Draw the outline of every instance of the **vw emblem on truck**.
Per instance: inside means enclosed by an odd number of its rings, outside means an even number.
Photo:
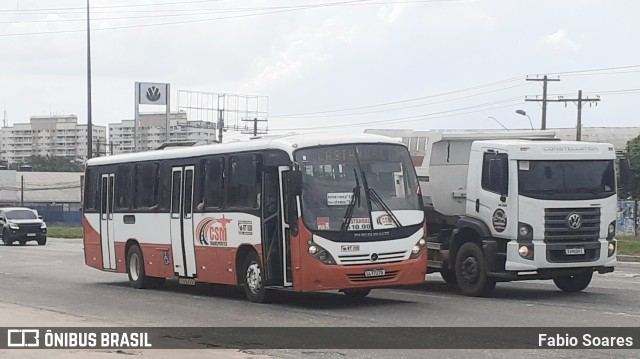
[[[572,229],[576,230],[580,228],[582,224],[582,219],[580,214],[576,213],[573,213],[567,216],[567,226],[571,229]]]

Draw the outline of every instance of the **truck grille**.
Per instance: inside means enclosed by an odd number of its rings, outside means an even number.
[[[406,251],[399,251],[395,252],[377,253],[377,257],[376,261],[372,260],[372,253],[367,254],[347,255],[339,255],[338,257],[343,265],[358,265],[362,264],[383,263],[387,263],[400,261],[404,258]]]
[[[545,229],[544,238],[545,242],[590,242],[599,240],[600,224],[600,208],[547,208],[545,211]],[[579,228],[574,229],[569,226],[568,217],[574,213],[580,215],[581,219],[581,224]]]

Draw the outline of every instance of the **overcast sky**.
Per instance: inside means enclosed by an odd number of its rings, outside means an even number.
[[[541,82],[526,81],[526,77],[546,74],[561,81],[548,83],[550,98],[575,98],[581,88],[585,97],[602,99],[597,106],[584,103],[583,126],[639,126],[640,82],[640,0],[461,0],[457,1],[323,0],[210,0],[91,0],[92,12],[93,123],[103,125],[133,118],[135,81],[170,82],[174,99],[178,90],[265,95],[269,98],[269,128],[274,129],[326,128],[338,131],[362,132],[365,128],[441,129],[446,128],[501,128],[490,116],[509,128],[529,128],[528,118],[514,113],[520,108],[528,113],[535,128],[540,126],[541,104],[523,99],[542,95]],[[5,109],[10,124],[28,122],[31,115],[78,114],[80,124],[87,122],[85,0],[0,0],[0,119]],[[548,127],[575,127],[577,111],[576,103],[549,103],[548,108]]]

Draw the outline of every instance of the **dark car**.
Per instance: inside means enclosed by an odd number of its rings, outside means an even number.
[[[24,245],[28,241],[36,241],[40,245],[45,245],[47,240],[47,228],[45,223],[35,210],[27,208],[17,207],[0,208],[0,230],[2,234],[2,240],[5,245],[12,245],[16,240],[20,245]]]

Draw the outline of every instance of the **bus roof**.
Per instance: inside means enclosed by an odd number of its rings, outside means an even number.
[[[370,134],[344,134],[322,133],[308,133],[306,134],[297,134],[235,142],[188,147],[183,147],[123,154],[93,158],[87,161],[87,166],[93,166],[142,161],[160,160],[170,158],[185,158],[216,154],[222,154],[271,149],[283,150],[290,155],[296,150],[302,148],[325,145],[335,145],[351,143],[375,143],[402,144],[399,140],[385,136]]]

